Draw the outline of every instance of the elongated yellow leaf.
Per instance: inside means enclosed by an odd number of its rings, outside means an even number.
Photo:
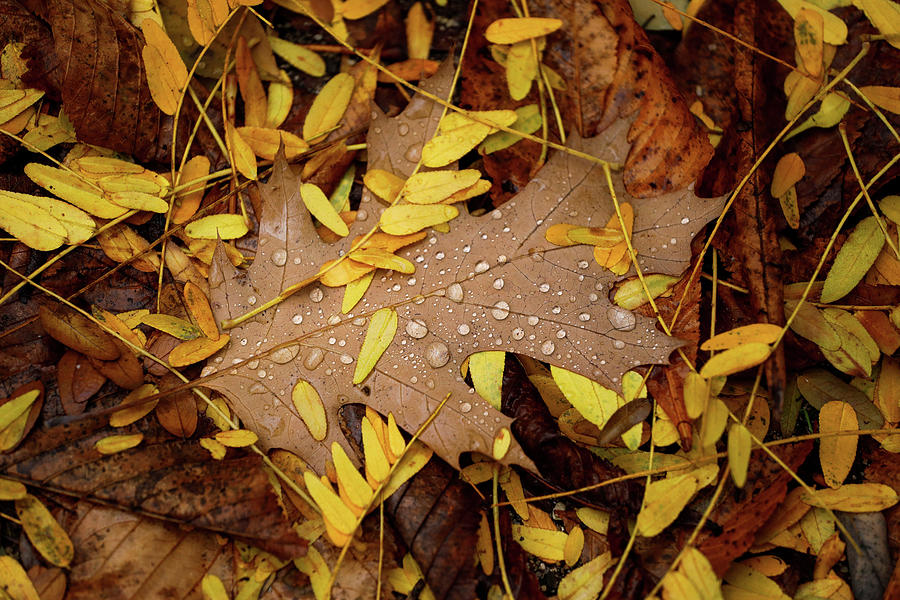
[[[331,448],[333,460],[339,483],[350,501],[357,507],[362,509],[367,507],[373,496],[373,491],[365,479],[356,469],[344,450],[337,442],[333,442]]]
[[[598,598],[604,587],[604,573],[612,564],[611,552],[607,551],[578,568],[570,572],[560,581],[557,592],[558,600],[594,600]]]
[[[427,59],[430,51],[435,25],[433,21],[429,21],[421,2],[416,2],[409,10],[406,20],[406,32],[407,54],[410,59]]]
[[[158,213],[166,213],[168,210],[168,202],[158,196],[136,191],[121,191],[109,194],[109,198],[113,203],[131,210],[143,210]]]
[[[47,210],[35,204],[23,200],[8,192],[0,191],[0,227],[26,245],[37,250],[44,251],[54,250],[62,245],[67,240],[67,231],[63,224]]]
[[[27,495],[27,488],[20,482],[4,478],[0,478],[0,500],[15,500],[23,498]]]
[[[354,384],[361,383],[374,368],[378,360],[393,340],[398,326],[398,316],[395,310],[388,308],[383,308],[373,314],[362,345],[354,373],[353,380]]]
[[[814,127],[825,128],[833,127],[839,123],[850,107],[850,102],[844,97],[835,93],[830,93],[821,101],[819,110],[802,123],[796,126],[784,139],[787,140],[806,130]]]
[[[900,114],[900,87],[876,86],[861,86],[860,90],[866,98],[880,108],[896,114]]]
[[[354,20],[361,19],[371,14],[386,4],[389,0],[347,0],[341,4],[341,14],[345,19]]]
[[[805,166],[801,157],[796,153],[790,153],[781,157],[776,166],[772,177],[771,190],[772,197],[779,198],[805,176]]]
[[[557,562],[564,559],[564,551],[568,535],[562,531],[553,531],[516,524],[512,524],[512,537],[520,544],[525,551],[538,557],[547,562]]]
[[[394,202],[404,188],[405,180],[390,172],[380,169],[369,169],[365,174],[363,180],[365,185],[370,191],[381,199],[389,203]]]
[[[312,142],[332,129],[341,121],[351,99],[355,84],[354,78],[346,73],[339,73],[326,83],[314,100],[304,122],[303,129],[303,138],[308,142]]]
[[[104,219],[114,219],[126,213],[127,209],[111,202],[95,189],[71,172],[38,163],[30,163],[25,166],[25,174],[38,185],[88,213]]]
[[[297,69],[302,71],[314,77],[321,77],[325,75],[326,71],[326,66],[324,60],[316,53],[301,45],[278,38],[271,35],[268,39],[273,52]]]
[[[514,111],[506,109],[500,110],[476,111],[471,111],[467,114],[463,114],[455,112],[449,113],[444,116],[439,125],[440,132],[444,133],[448,133],[464,126],[483,122],[492,127],[508,127],[516,121],[519,116]]]
[[[775,325],[764,323],[759,323],[740,327],[718,334],[704,342],[701,346],[701,350],[709,351],[712,350],[725,350],[743,344],[751,342],[758,342],[766,344],[771,344],[777,339],[781,331],[781,327]]]
[[[325,439],[327,431],[327,421],[324,404],[315,388],[309,382],[299,379],[292,389],[292,401],[297,411],[313,438],[319,441]]]
[[[700,375],[707,378],[730,375],[758,365],[765,361],[771,352],[769,345],[761,342],[750,342],[733,347],[712,357],[701,369]]]
[[[584,533],[580,526],[574,525],[569,533],[564,550],[564,559],[568,567],[573,567],[580,559],[585,540]]]
[[[16,512],[29,539],[34,546],[47,561],[56,566],[63,568],[69,567],[74,556],[74,546],[65,531],[42,503],[35,496],[27,495],[26,497],[15,501]]]
[[[213,459],[217,460],[221,460],[227,455],[227,447],[223,444],[215,439],[211,438],[200,438],[199,444],[208,451]]]
[[[28,411],[41,394],[41,390],[37,389],[32,389],[0,405],[0,430],[6,429],[10,424]]]
[[[120,404],[122,408],[113,413],[110,417],[109,424],[113,427],[120,427],[128,425],[139,420],[151,412],[158,405],[158,400],[139,403],[140,400],[156,393],[158,389],[154,384],[146,383],[131,392],[124,398]]]
[[[820,300],[825,303],[833,302],[841,298],[851,291],[862,279],[875,261],[885,242],[885,237],[877,222],[876,218],[872,216],[862,220],[846,240],[839,251],[825,280]]]
[[[388,207],[382,214],[380,220],[380,227],[386,233],[394,235],[405,235],[415,233],[425,228],[444,223],[458,216],[459,210],[454,206],[438,204],[439,205],[399,205]]]
[[[554,18],[531,18],[505,18],[496,20],[489,25],[485,32],[486,39],[495,44],[512,44],[533,38],[544,36],[562,27],[562,21]]]
[[[617,305],[629,310],[633,310],[649,302],[644,287],[639,278],[633,278],[621,284],[616,290],[614,301]],[[659,274],[651,274],[644,277],[647,288],[654,299],[668,293],[672,286],[679,281],[678,277]]]
[[[576,410],[586,419],[601,429],[624,401],[617,393],[579,374],[551,365],[551,375],[565,396]]]
[[[169,115],[174,115],[177,108],[179,98],[188,82],[188,72],[176,47],[162,28],[153,19],[145,19],[141,24],[146,44],[142,49],[142,55],[145,66],[147,79],[152,98],[161,111]]]
[[[345,236],[349,234],[349,230],[346,223],[341,218],[327,197],[317,185],[310,183],[303,183],[300,187],[300,193],[303,201],[310,213],[326,227],[338,235]]]
[[[495,132],[496,128],[476,122],[472,122],[444,132],[428,141],[422,149],[422,161],[425,166],[432,167],[443,167],[459,159],[480,144],[489,134]]]
[[[23,567],[12,557],[6,555],[0,556],[0,590],[7,599],[14,600],[41,600],[39,595]]]
[[[750,433],[745,426],[739,423],[735,423],[730,427],[728,438],[728,457],[729,465],[732,477],[736,486],[742,488],[746,482],[752,443]]]
[[[728,408],[722,400],[716,397],[711,397],[708,402],[703,417],[700,430],[700,439],[702,447],[706,449],[710,449],[714,447],[724,432],[728,422]]]
[[[673,522],[690,500],[698,487],[698,480],[693,475],[688,474],[651,482],[646,488],[643,507],[638,515],[636,526],[638,534],[645,537],[652,537],[661,532]]]
[[[113,454],[124,451],[137,446],[143,441],[143,434],[139,433],[138,434],[116,435],[107,436],[97,441],[94,446],[99,453],[106,455]]]
[[[720,582],[709,561],[703,553],[694,547],[686,548],[679,566],[679,570],[695,588],[699,594],[696,598],[704,600],[721,600]]]
[[[853,0],[853,4],[858,8],[863,11],[868,19],[885,38],[888,43],[896,48],[900,49],[900,7],[894,2],[890,0]]]
[[[609,526],[610,514],[607,512],[592,508],[586,507],[576,509],[576,513],[578,517],[584,525],[602,535],[606,535]]]
[[[65,242],[72,245],[81,243],[91,238],[96,232],[96,223],[87,213],[66,202],[51,197],[35,196],[21,193],[2,191],[0,195],[0,219],[5,210],[11,210],[10,204],[5,201],[6,198],[13,197],[36,208],[47,212],[65,228]],[[4,227],[8,232],[10,228]],[[28,209],[29,213],[34,209]]]
[[[0,90],[0,123],[6,123],[21,113],[44,96],[44,92],[36,89],[10,89],[6,90]]]
[[[217,340],[213,340],[205,337],[201,337],[183,342],[174,348],[169,354],[168,361],[171,366],[176,367],[186,366],[208,358],[223,348],[230,340],[230,336],[226,334],[220,334]]]
[[[469,357],[469,369],[476,392],[498,410],[500,410],[501,400],[501,390],[505,361],[505,351],[488,351],[475,353]]]
[[[527,134],[532,134],[540,128],[542,121],[538,104],[530,104],[516,109],[517,119],[510,127],[515,130]],[[480,147],[479,151],[483,154],[490,154],[511,146],[523,138],[518,135],[504,131],[499,131],[489,135],[484,141]]]
[[[375,271],[373,270],[368,273],[346,285],[341,309],[343,314],[349,313],[358,303],[362,298],[374,279]]]
[[[234,430],[221,431],[215,434],[216,441],[228,447],[245,447],[254,444],[258,441],[258,437],[256,433],[249,430],[240,429]]]
[[[243,137],[230,122],[226,122],[226,140],[228,144],[232,165],[240,174],[249,179],[253,180],[257,179],[258,172],[256,158],[251,147]]]
[[[524,99],[530,91],[534,80],[538,73],[538,61],[535,55],[531,40],[525,40],[513,44],[507,53],[506,68],[507,87],[511,98],[517,101]]]
[[[366,472],[376,484],[379,484],[387,479],[390,474],[390,464],[384,449],[376,432],[375,427],[368,418],[363,418],[361,426]]]
[[[849,473],[855,461],[858,437],[854,436],[826,436],[830,433],[856,430],[859,426],[857,416],[851,405],[845,402],[837,401],[829,401],[822,406],[819,413],[819,432],[824,435],[819,441],[819,454],[822,471],[826,484],[833,489],[841,486]]]
[[[415,265],[410,261],[385,250],[378,248],[367,248],[352,252],[350,256],[354,261],[379,268],[394,270],[406,274],[410,274],[415,272]]]
[[[265,126],[271,128],[276,128],[282,125],[290,113],[291,108],[293,104],[294,93],[290,78],[283,70],[278,70],[282,80],[270,82],[267,93],[267,110],[265,122]]]
[[[812,506],[850,512],[867,512],[880,511],[893,506],[898,502],[898,496],[896,491],[887,485],[876,483],[864,483],[862,484],[845,484],[836,489],[828,489],[816,490],[811,494],[805,491],[801,495],[802,501]]]
[[[342,502],[340,498],[331,488],[327,486],[312,472],[306,471],[304,475],[304,481],[310,494],[328,521],[341,533],[348,535],[354,531],[356,523],[356,515]]]
[[[794,32],[795,46],[800,59],[800,63],[812,77],[819,77],[823,71],[824,35],[824,19],[820,13],[806,8],[800,8],[795,18],[794,25]]]
[[[403,189],[404,196],[411,204],[432,204],[443,201],[455,193],[473,185],[479,180],[481,173],[473,169],[454,171],[444,170],[418,173],[412,176],[407,180]]]
[[[794,229],[799,228],[800,220],[800,212],[797,197],[796,187],[791,187],[783,195],[779,197],[779,202],[785,219],[790,227]]]
[[[492,456],[494,460],[499,461],[503,459],[509,450],[512,440],[512,435],[510,430],[505,427],[501,427],[495,434],[492,446]]]
[[[141,320],[144,324],[169,334],[181,340],[192,340],[200,337],[202,331],[196,326],[189,322],[174,316],[160,313],[161,314],[148,314]]]
[[[225,240],[243,237],[249,231],[245,220],[241,215],[227,214],[220,214],[201,218],[187,225],[185,229],[185,233],[192,238],[215,240],[219,238]]]
[[[840,337],[830,323],[826,320],[823,311],[805,302],[800,307],[790,327],[797,334],[815,343],[823,349],[833,351],[840,348],[841,342]],[[797,305],[797,301],[785,301],[785,317],[789,317]]]
[[[229,596],[221,579],[216,575],[207,573],[203,578],[201,582],[201,590],[204,600],[229,600]],[[202,2],[203,0],[198,0]]]
[[[824,31],[824,41],[829,44],[836,45],[843,45],[847,40],[847,36],[848,30],[846,25],[838,16],[831,13],[810,2],[803,0],[778,0],[782,7],[790,14],[793,19],[797,19],[801,9],[807,9],[818,13],[823,17]]]
[[[394,467],[389,482],[385,485],[382,497],[387,498],[403,485],[407,481],[427,464],[433,454],[432,450],[420,442],[416,441],[409,448]]]
[[[303,139],[289,132],[271,128],[246,126],[235,129],[251,148],[256,156],[269,160],[274,160],[280,146],[284,146],[285,157],[289,160],[293,160],[308,150],[309,146]]]

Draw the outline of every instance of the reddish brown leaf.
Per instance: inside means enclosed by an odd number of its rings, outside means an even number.
[[[58,362],[57,369],[58,390],[65,413],[71,415],[83,413],[85,404],[102,386],[107,378],[93,368],[89,359],[83,355],[69,349]]]
[[[144,373],[140,362],[131,350],[119,341],[114,339],[116,346],[121,350],[118,358],[114,360],[101,360],[90,357],[91,365],[101,374],[119,386],[128,389],[135,389],[144,382]]]
[[[86,317],[63,305],[41,305],[40,310],[40,321],[45,331],[52,337],[66,346],[84,354],[93,359],[105,361],[114,361],[119,358],[121,351],[115,343],[115,339]]]
[[[156,408],[156,415],[161,425],[171,434],[180,437],[191,437],[197,428],[198,420],[198,412],[195,397],[191,391],[186,390],[164,398]],[[160,392],[164,392],[178,386],[181,382],[173,375],[167,374],[159,383]]]

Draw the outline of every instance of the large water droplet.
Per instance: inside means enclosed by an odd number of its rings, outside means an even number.
[[[580,313],[579,316],[579,320],[583,322],[585,322],[589,321],[591,317],[590,314],[585,312],[586,313]]]
[[[616,349],[624,349],[625,347],[625,342],[621,340],[615,340],[613,344]]]
[[[324,351],[318,348],[313,348],[304,360],[304,367],[310,370],[314,370],[321,364],[324,359]]]
[[[318,287],[316,287],[309,291],[309,296],[310,300],[317,303],[322,301],[324,297],[324,293],[322,289]]]
[[[491,312],[493,317],[498,320],[502,320],[507,318],[510,313],[509,308],[510,308],[508,303],[504,301],[498,301],[494,306]]]
[[[291,320],[293,324],[297,325],[301,324],[303,320],[303,316],[299,314],[295,314],[291,319]]]
[[[470,326],[467,324],[463,323],[463,324],[458,325],[457,330],[460,335],[466,335],[470,333]]]
[[[368,216],[368,212],[365,210],[359,210],[357,211],[356,220],[359,221],[363,221],[367,220]]]
[[[249,361],[248,365],[249,369],[256,369],[259,365],[259,361],[258,359],[254,359],[250,361]]]
[[[421,151],[422,147],[420,143],[416,143],[408,147],[406,152],[404,156],[408,161],[413,162],[418,162],[421,157]]]
[[[467,413],[471,411],[472,407],[471,403],[467,402],[464,402],[460,404],[460,411],[464,413]]]
[[[257,300],[256,296],[249,296],[247,299],[247,303],[252,306],[256,304]]]
[[[541,346],[540,350],[543,354],[548,356],[553,354],[555,350],[555,346],[554,342],[550,340],[546,340]]]
[[[426,360],[431,367],[438,368],[445,366],[449,362],[450,354],[448,346],[442,342],[433,342],[427,349],[425,355]]]
[[[267,392],[266,386],[261,383],[254,383],[249,389],[249,394],[263,394]]]
[[[532,326],[536,326],[539,322],[539,318],[536,316],[532,315],[527,318],[527,321],[528,325]]]
[[[464,291],[462,287],[459,283],[454,283],[448,286],[446,296],[452,301],[459,303],[463,301],[464,297]]]
[[[348,365],[353,363],[353,357],[348,354],[342,354],[340,357],[340,362],[343,364]]]
[[[426,336],[428,332],[427,327],[423,321],[419,320],[410,320],[406,326],[406,331],[409,336],[415,339],[420,339]]]
[[[474,271],[477,273],[481,273],[487,271],[490,267],[489,263],[483,260],[476,263]]]
[[[287,253],[285,249],[279,248],[274,251],[272,255],[271,259],[274,265],[280,267],[285,265],[287,257]]]
[[[549,291],[550,289],[550,285],[546,283],[541,283],[538,288],[540,292],[545,293]]]
[[[621,331],[630,331],[634,329],[636,325],[636,317],[632,312],[620,307],[615,306],[609,308],[607,311],[607,316],[614,329]]]
[[[341,321],[341,317],[338,315],[331,315],[327,320],[328,325],[332,325],[333,326],[339,324]]]
[[[398,133],[401,137],[402,136],[406,135],[409,131],[409,125],[405,123],[401,123],[398,128]]]
[[[503,279],[499,278],[494,280],[493,284],[493,288],[497,290],[501,290],[504,287],[505,283]]]
[[[285,364],[297,357],[300,347],[296,344],[275,350],[269,357],[273,362],[280,364]]]
[[[512,333],[512,336],[514,340],[520,340],[524,338],[525,333],[523,329],[521,328],[515,328]]]

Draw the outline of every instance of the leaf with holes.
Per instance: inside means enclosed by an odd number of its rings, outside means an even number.
[[[343,311],[344,289],[326,287],[314,282],[324,263],[350,251],[356,238],[377,226],[385,206],[366,190],[348,237],[330,245],[321,241],[301,200],[300,177],[283,161],[277,161],[269,181],[261,186],[263,209],[256,260],[247,271],[235,270],[220,251],[210,274],[212,308],[219,320],[237,318],[291,286],[313,280],[282,303],[230,329],[232,344],[208,363],[204,384],[227,395],[245,426],[259,434],[262,446],[289,448],[322,473],[334,440],[344,446],[336,411],[347,402],[361,402],[395,416],[400,427],[414,432],[449,393],[451,398],[421,439],[454,466],[461,451],[491,453],[495,437],[511,421],[467,385],[460,371],[464,360],[476,351],[503,350],[529,355],[618,389],[623,374],[637,365],[665,363],[680,341],[661,334],[653,320],[612,304],[607,296],[619,278],[595,262],[590,245],[556,246],[544,237],[550,226],[567,223],[580,227],[602,227],[616,214],[601,165],[559,151],[516,197],[491,213],[476,218],[464,209],[449,224],[449,233],[434,232],[396,252],[415,266],[414,274],[378,270],[359,302]],[[621,171],[611,176],[619,203],[630,203],[634,209],[633,242],[643,272],[680,275],[688,265],[691,237],[721,210],[723,200],[702,200],[687,189],[639,199],[625,192]],[[397,118],[375,118],[368,135],[368,169],[381,169],[403,180],[411,175],[424,146],[438,128],[442,107],[418,95]],[[569,147],[618,164],[626,162],[630,121],[622,118],[593,139],[569,138]],[[397,314],[396,333],[366,376],[354,385],[360,353],[374,316],[387,307]],[[292,390],[301,379],[315,389],[325,405],[325,436],[311,434],[292,400]],[[424,86],[437,95],[445,95],[452,73],[448,64]],[[502,460],[533,467],[515,441]]]

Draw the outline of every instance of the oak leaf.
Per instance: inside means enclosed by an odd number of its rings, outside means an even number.
[[[230,331],[233,342],[206,367],[204,384],[227,395],[246,427],[259,433],[262,446],[289,448],[321,472],[333,441],[345,444],[337,425],[337,409],[348,402],[368,403],[384,414],[393,413],[401,427],[414,432],[449,392],[450,400],[421,439],[454,466],[461,451],[490,452],[495,434],[511,421],[472,391],[461,376],[462,361],[473,352],[502,349],[532,356],[617,388],[622,374],[637,365],[665,363],[680,341],[660,333],[652,320],[613,305],[606,296],[618,278],[595,263],[590,246],[557,247],[544,239],[547,228],[560,222],[592,227],[606,223],[615,212],[601,165],[559,151],[518,196],[489,214],[477,218],[464,211],[449,223],[450,234],[435,233],[397,252],[417,266],[413,275],[379,272],[361,301],[345,315],[341,311],[343,289],[310,284],[274,309],[261,313]],[[315,277],[323,263],[349,251],[354,237],[371,229],[385,208],[366,190],[348,237],[331,246],[320,241],[299,196],[300,177],[283,161],[278,161],[268,182],[262,185],[263,206],[257,257],[248,271],[236,271],[220,252],[210,273],[212,305],[218,319],[235,319],[294,284]],[[690,188],[638,199],[625,192],[621,173],[611,174],[619,203],[630,202],[635,212],[633,241],[643,272],[679,275],[689,263],[691,238],[722,206],[721,200],[699,200]],[[404,179],[411,174],[426,142],[435,133],[443,108],[418,95],[397,118],[376,117],[367,136],[369,169],[385,169]],[[396,336],[366,379],[355,386],[351,382],[370,315],[390,305],[400,317]],[[619,118],[600,135],[585,141],[573,135],[568,146],[614,163],[624,163],[629,152],[628,133],[632,121]],[[312,384],[324,401],[328,425],[325,439],[315,441],[290,402],[290,391],[300,379]],[[425,87],[438,95],[446,94],[452,72],[447,64]],[[503,461],[534,467],[515,443]]]

